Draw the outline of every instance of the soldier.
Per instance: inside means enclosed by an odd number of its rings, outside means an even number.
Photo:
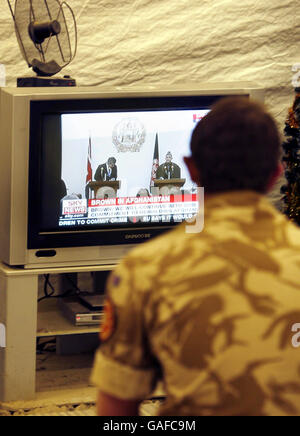
[[[179,166],[175,163],[172,162],[173,157],[170,151],[166,154],[165,161],[165,162],[159,166],[157,170],[156,177],[158,179],[167,179],[180,178],[181,171]]]
[[[270,204],[265,195],[280,174],[280,137],[274,120],[261,105],[244,98],[229,98],[218,102],[208,114],[197,125],[191,137],[191,157],[184,158],[193,181],[205,189],[205,226],[201,233],[190,232],[184,223],[167,233],[132,250],[110,276],[107,286],[107,297],[104,321],[100,330],[101,344],[96,356],[92,376],[93,381],[99,389],[98,400],[98,415],[137,415],[140,402],[151,394],[158,381],[163,380],[166,398],[158,412],[161,415],[300,415],[300,355],[295,327],[300,324],[300,230]]]

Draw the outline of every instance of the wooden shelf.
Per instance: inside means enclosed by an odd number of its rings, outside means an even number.
[[[77,334],[94,333],[99,333],[99,325],[87,326],[76,326],[71,323],[63,314],[58,304],[57,298],[48,298],[38,303],[37,330],[37,337],[57,336]]]
[[[5,329],[5,340],[6,346],[2,348],[0,355],[0,368],[4,370],[0,372],[0,402],[33,399],[36,393],[36,339],[43,337],[57,337],[57,341],[61,355],[67,350],[66,343],[71,351],[73,344],[77,345],[77,341],[90,344],[98,333],[100,328],[99,323],[89,326],[76,326],[64,316],[58,304],[58,298],[48,298],[38,302],[39,290],[39,275],[45,274],[56,275],[71,273],[83,273],[111,271],[116,265],[104,265],[74,266],[28,269],[7,266],[0,262],[0,319]],[[60,277],[56,292],[63,293],[65,284],[64,277]],[[92,334],[89,338],[78,338],[77,335]],[[97,284],[101,284],[101,280],[96,280]],[[73,341],[68,339],[73,335]]]
[[[9,266],[1,262],[0,263],[0,268],[3,275],[10,276],[32,276],[32,275],[36,276],[44,274],[52,274],[75,273],[93,272],[104,271],[111,271],[116,268],[116,264],[98,265],[75,266],[55,267],[28,268],[28,269],[20,267],[13,266]]]

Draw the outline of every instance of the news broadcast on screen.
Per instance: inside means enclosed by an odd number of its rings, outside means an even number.
[[[180,222],[192,218],[198,211],[197,187],[191,180],[182,157],[189,155],[189,143],[191,133],[196,124],[209,110],[193,110],[164,110],[129,112],[115,112],[63,114],[61,118],[62,152],[61,179],[65,189],[65,194],[60,201],[59,227],[75,227],[99,225],[108,226],[112,224],[163,223]]]

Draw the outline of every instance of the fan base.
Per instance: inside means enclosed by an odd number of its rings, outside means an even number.
[[[36,76],[38,77],[25,77],[17,78],[17,87],[65,87],[76,86],[76,81],[70,77],[66,76],[62,78],[51,77],[51,78],[42,77]]]

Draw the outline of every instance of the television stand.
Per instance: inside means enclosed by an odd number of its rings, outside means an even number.
[[[99,331],[99,326],[74,326],[56,311],[49,317],[42,313],[43,325],[38,325],[38,276],[45,274],[57,274],[108,271],[114,269],[116,265],[99,265],[85,266],[24,269],[10,266],[0,263],[0,402],[34,399],[36,391],[36,337],[73,335],[74,334],[94,333]]]

